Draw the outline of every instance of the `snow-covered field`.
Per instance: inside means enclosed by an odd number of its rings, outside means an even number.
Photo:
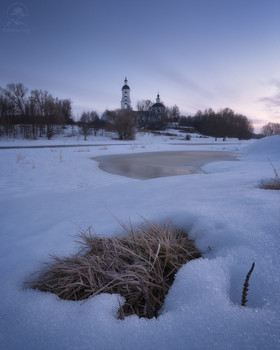
[[[99,349],[224,349],[280,349],[280,192],[260,189],[260,180],[274,177],[270,160],[276,168],[280,169],[280,135],[255,141],[221,140],[193,138],[188,142],[175,138],[138,134],[135,141],[124,142],[114,141],[108,136],[91,136],[87,142],[80,136],[66,138],[61,135],[52,141],[0,140],[0,146],[61,145],[80,144],[80,146],[66,148],[0,149],[0,220],[1,224],[0,259],[0,343],[2,349]],[[118,295],[99,295],[84,303],[60,300],[57,296],[28,289],[24,286],[24,282],[49,259],[48,254],[66,256],[77,251],[74,234],[91,226],[99,235],[112,235],[123,232],[113,215],[125,222],[140,223],[143,217],[163,224],[167,220],[188,230],[203,254],[203,258],[189,262],[180,270],[167,296],[159,318],[150,320],[131,316],[122,321],[116,318],[119,306]],[[216,150],[247,154],[238,161],[209,163],[202,168],[208,174],[198,174],[139,180],[103,172],[91,158],[100,155],[163,151],[168,150]],[[253,261],[256,265],[250,280],[247,308],[240,306],[243,283]]]

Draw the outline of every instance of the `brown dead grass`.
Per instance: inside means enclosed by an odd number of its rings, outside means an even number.
[[[261,183],[261,188],[265,189],[274,190],[280,190],[280,177],[277,170],[271,162],[270,163],[273,169],[274,177],[273,179],[270,179],[270,181],[266,181],[262,180]]]
[[[201,253],[195,248],[194,243],[185,232],[167,223],[164,227],[154,223],[145,223],[134,230],[123,225],[128,234],[109,238],[93,235],[90,230],[78,235],[81,249],[77,254],[64,258],[52,257],[52,261],[48,263],[46,270],[40,272],[36,281],[27,282],[32,288],[47,292],[56,293],[61,299],[74,300],[86,300],[101,293],[119,294],[126,299],[125,304],[119,308],[119,318],[122,319],[126,316],[134,314],[148,318],[157,317],[166,295],[180,267],[190,260],[201,257]]]

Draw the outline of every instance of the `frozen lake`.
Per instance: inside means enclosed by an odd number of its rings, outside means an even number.
[[[222,161],[235,160],[241,155],[227,152],[211,151],[166,151],[164,152],[153,152],[130,154],[100,156],[92,158],[94,160],[98,162],[100,169],[110,173],[143,180],[152,178],[190,174],[199,173],[204,173],[200,168],[207,163],[215,161]]]

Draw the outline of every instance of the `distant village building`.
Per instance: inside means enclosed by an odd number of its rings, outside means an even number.
[[[146,111],[133,111],[131,106],[130,91],[131,91],[128,85],[128,81],[126,76],[122,87],[121,110],[131,110],[135,119],[136,124],[138,127],[145,128],[156,129],[162,127],[165,121],[166,117],[166,110],[164,104],[161,102],[159,92],[156,99],[156,103],[155,103]],[[104,121],[113,122],[115,114],[114,111],[110,111],[106,110],[101,119]]]

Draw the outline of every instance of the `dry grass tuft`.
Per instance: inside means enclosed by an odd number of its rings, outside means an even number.
[[[263,180],[261,182],[261,188],[265,189],[276,190],[280,190],[280,175],[279,175],[277,170],[271,162],[270,163],[273,169],[274,175],[274,179],[272,179],[268,182],[267,182]]]
[[[57,294],[61,299],[74,300],[86,300],[101,293],[118,294],[125,298],[126,302],[119,310],[119,318],[122,319],[126,316],[134,314],[149,318],[157,317],[169,288],[174,281],[175,275],[181,266],[190,260],[201,257],[201,253],[195,248],[193,240],[189,239],[186,233],[168,223],[163,227],[155,223],[145,223],[134,230],[122,224],[126,231],[126,235],[111,237],[100,237],[92,234],[90,229],[78,235],[81,246],[81,250],[76,254],[66,258],[59,258],[52,255],[52,262],[48,263],[46,270],[40,273],[37,280],[32,282],[27,282],[32,288]]]

